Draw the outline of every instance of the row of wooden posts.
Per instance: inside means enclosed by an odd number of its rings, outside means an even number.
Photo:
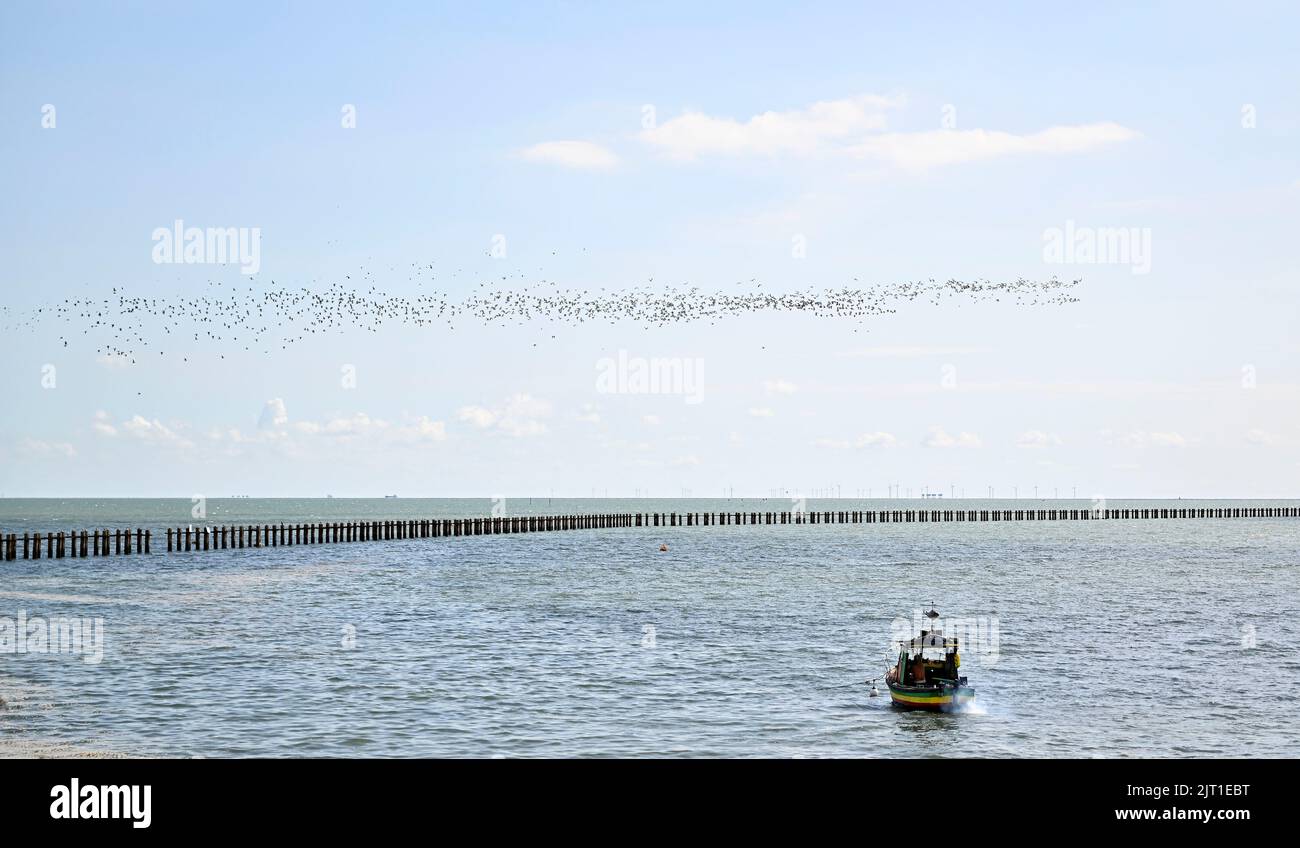
[[[41,559],[43,545],[46,558],[101,556],[151,552],[151,531],[142,529],[119,528],[88,531],[59,532],[24,534],[0,534],[0,558],[11,561],[19,558],[20,542],[22,559]]]
[[[193,526],[166,530],[166,551],[181,552],[390,540],[488,535],[601,528],[795,524],[1121,520],[1275,517],[1300,517],[1300,506],[1279,507],[1219,507],[1002,510],[890,510],[884,511],[621,513],[375,521],[269,525]],[[152,530],[120,528],[91,531],[0,535],[0,555],[6,560],[33,559],[50,558],[151,554]]]

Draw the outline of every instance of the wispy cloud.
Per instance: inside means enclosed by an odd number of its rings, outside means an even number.
[[[236,428],[212,431],[209,435],[210,440],[236,445],[280,443],[296,448],[304,448],[310,443],[302,440],[323,439],[331,442],[344,441],[350,445],[440,442],[447,438],[445,423],[423,416],[409,418],[403,423],[395,423],[360,411],[345,415],[332,415],[318,420],[288,421],[287,416],[269,426],[259,427],[256,432],[246,433]]]
[[[793,394],[798,390],[797,386],[791,382],[783,379],[776,379],[772,380],[764,380],[763,385],[764,391],[769,394]]]
[[[373,446],[379,448],[444,441],[447,437],[445,424],[425,416],[410,417],[397,424],[360,412],[344,415],[335,415],[316,420],[290,421],[281,399],[273,399],[265,404],[257,427],[248,431],[235,427],[214,427],[197,439],[184,424],[169,425],[137,414],[115,424],[104,411],[97,412],[92,421],[92,430],[103,438],[182,448],[201,460],[209,449],[219,450],[226,456],[236,455],[246,450],[271,446],[299,455],[312,455],[313,446],[323,450],[342,441],[355,447]]]
[[[137,414],[113,428],[115,436],[119,434],[149,443],[179,447],[192,447],[191,441],[176,430],[164,424],[157,418],[149,419]],[[100,428],[101,432],[107,432]]]
[[[864,95],[845,99],[819,102],[803,109],[782,112],[768,111],[743,121],[727,117],[717,117],[698,112],[688,112],[640,133],[644,141],[673,158],[681,160],[692,160],[704,155],[771,155],[785,154],[808,155],[825,151],[834,145],[884,127],[886,111],[902,105],[902,99],[873,95]]]
[[[976,354],[989,352],[991,348],[974,346],[932,346],[915,345],[911,346],[879,346],[854,349],[841,352],[837,356],[844,358],[897,358],[908,359],[969,354]]]
[[[94,413],[92,424],[92,429],[97,433],[104,436],[112,437],[117,435],[117,429],[112,423],[107,412],[100,410]]]
[[[96,357],[96,362],[105,367],[112,369],[121,369],[130,367],[132,363],[129,357],[119,354],[103,354]]]
[[[550,164],[572,169],[585,170],[609,170],[619,165],[619,157],[609,149],[591,142],[575,140],[558,140],[536,144],[518,151],[518,155],[527,161]]]
[[[852,155],[879,160],[905,169],[925,169],[1013,155],[1043,155],[1080,153],[1139,138],[1141,133],[1112,122],[1055,126],[1036,132],[1022,135],[1006,132],[979,129],[963,130],[937,130],[921,132],[883,134],[865,140],[851,149]]]
[[[516,393],[494,409],[475,405],[461,407],[457,413],[457,417],[481,429],[493,428],[512,437],[522,437],[539,435],[548,431],[544,419],[551,415],[552,408],[550,403],[525,393]]]
[[[1245,437],[1248,442],[1255,445],[1268,446],[1275,446],[1283,443],[1281,436],[1256,428],[1248,431]]]
[[[460,408],[457,412],[457,418],[462,421],[467,422],[479,428],[488,428],[497,421],[497,413],[484,407],[475,405],[469,405]]]
[[[940,129],[910,132],[885,132],[888,114],[906,104],[900,96],[862,95],[842,99],[817,102],[803,109],[764,112],[744,120],[690,111],[640,133],[641,140],[675,160],[692,161],[704,157],[841,156],[871,160],[901,169],[918,170],[1015,155],[1052,155],[1082,153],[1141,137],[1139,132],[1113,122],[1059,125],[1027,133],[982,129]]]
[[[1017,447],[1032,449],[1039,449],[1063,444],[1061,438],[1056,435],[1037,430],[1023,432],[1017,439]]]
[[[963,431],[955,435],[949,434],[942,426],[934,426],[929,429],[928,434],[924,441],[925,447],[945,449],[952,448],[977,448],[982,446],[982,440],[975,434]]]
[[[71,459],[79,455],[76,449],[71,443],[63,442],[53,442],[37,439],[27,438],[20,443],[19,448],[21,452],[29,456],[40,458],[55,456]]]
[[[270,429],[283,426],[288,423],[288,416],[284,401],[280,398],[267,400],[260,415],[258,425],[259,429]]]
[[[1162,447],[1173,447],[1177,448],[1186,447],[1194,440],[1176,431],[1156,431],[1152,432],[1139,430],[1130,431],[1125,433],[1115,433],[1110,430],[1104,430],[1100,433],[1107,444],[1115,446],[1133,448]]]
[[[815,442],[817,446],[836,449],[892,448],[898,446],[898,440],[894,435],[886,432],[877,431],[864,433],[852,439],[836,439],[826,438],[820,439]]]

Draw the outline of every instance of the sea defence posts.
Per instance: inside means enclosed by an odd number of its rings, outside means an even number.
[[[202,552],[294,546],[633,527],[677,527],[830,524],[945,523],[1117,520],[1123,521],[1146,520],[1300,517],[1300,506],[1162,507],[1141,508],[929,510],[915,509],[839,511],[607,513],[496,517],[415,519],[243,525],[197,525],[165,529],[165,550],[156,551],[152,529],[126,528],[50,532],[0,533],[0,560],[73,558]]]

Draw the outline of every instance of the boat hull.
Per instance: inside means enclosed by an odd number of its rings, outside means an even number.
[[[893,683],[888,683],[892,703],[900,708],[912,710],[945,711],[955,711],[974,701],[975,695],[974,689],[968,686],[944,687],[932,687],[900,686]]]

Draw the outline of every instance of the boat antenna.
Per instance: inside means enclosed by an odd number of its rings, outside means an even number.
[[[940,613],[935,608],[933,599],[930,603],[930,609],[923,614],[930,619],[930,632],[933,632],[934,622],[940,617]]]

